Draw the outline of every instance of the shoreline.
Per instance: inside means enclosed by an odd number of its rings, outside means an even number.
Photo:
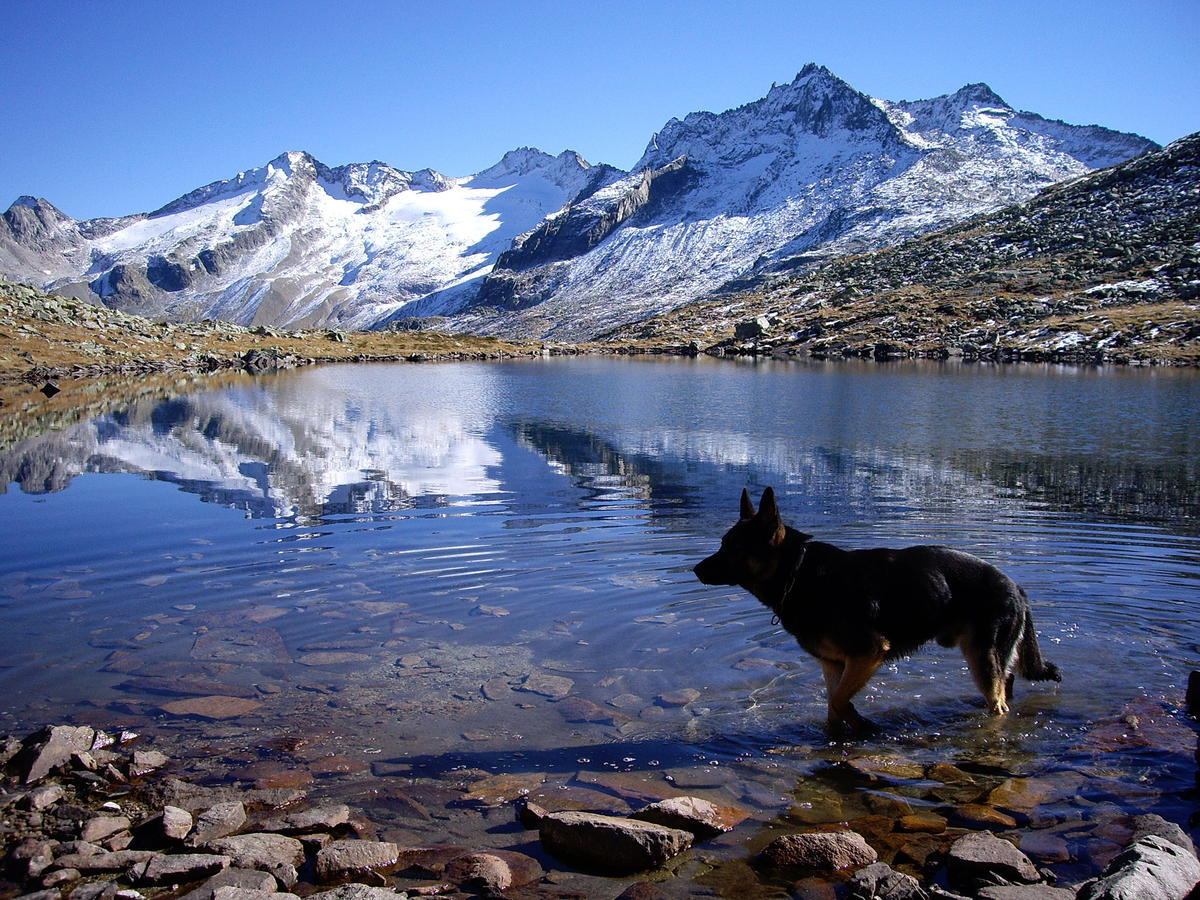
[[[35,900],[300,900],[399,900],[419,896],[659,900],[680,895],[671,882],[690,888],[770,891],[803,886],[817,896],[871,896],[887,900],[988,896],[984,886],[1025,885],[1039,897],[1088,898],[1126,896],[1101,890],[1151,872],[1200,881],[1200,865],[1187,830],[1135,803],[1126,812],[1108,811],[1094,822],[1047,826],[1043,815],[1068,783],[1081,790],[1088,782],[1083,772],[1005,777],[961,761],[928,763],[845,745],[806,784],[814,801],[835,784],[867,796],[872,813],[846,821],[820,808],[826,801],[798,805],[784,818],[767,810],[719,805],[669,778],[652,782],[615,772],[555,791],[545,774],[462,769],[431,778],[419,776],[401,757],[358,768],[352,759],[332,756],[324,779],[301,778],[287,760],[306,747],[303,737],[274,738],[278,762],[221,771],[197,771],[192,749],[157,732],[58,724],[18,737],[0,737],[3,861],[0,897]],[[938,806],[911,807],[900,798],[904,786],[933,785]],[[1068,841],[1086,839],[1089,875],[1080,879]],[[478,816],[486,829],[470,834],[457,827],[455,816]],[[1064,885],[1055,870],[1065,863],[1074,876]]]

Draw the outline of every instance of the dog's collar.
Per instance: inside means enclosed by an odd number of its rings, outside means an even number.
[[[807,540],[801,544],[799,555],[793,566],[778,603],[773,609],[772,625],[780,625],[780,615],[783,607],[795,586],[797,580],[807,552]]]

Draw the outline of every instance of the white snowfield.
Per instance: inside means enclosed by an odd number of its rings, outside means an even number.
[[[865,97],[824,69],[810,64],[791,82],[738,109],[672,119],[652,138],[632,174],[590,165],[574,151],[553,156],[527,147],[507,153],[497,165],[469,177],[450,178],[433,171],[405,172],[377,162],[329,168],[305,153],[287,152],[263,166],[194,191],[153,213],[110,220],[74,221],[44,201],[22,197],[0,223],[0,273],[51,290],[90,297],[130,311],[178,319],[217,318],[245,324],[367,328],[406,315],[448,315],[450,328],[579,339],[706,295],[732,280],[802,254],[819,257],[871,249],[1027,198],[1052,183],[1123,161],[1155,147],[1145,139],[1093,126],[1073,126],[1013,110],[983,84],[930,100],[892,102]],[[507,310],[476,309],[481,286],[503,252],[522,243],[576,199],[570,220],[588,223],[616,208],[642,180],[642,173],[683,159],[682,179],[659,191],[588,250],[527,267],[516,279],[530,290]],[[8,227],[37,215],[41,226]]]

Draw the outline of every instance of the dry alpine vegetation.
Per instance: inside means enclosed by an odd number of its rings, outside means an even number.
[[[905,356],[1030,361],[1186,365],[1200,365],[1200,133],[1123,164],[1048,188],[1034,199],[886,249],[835,259],[800,274],[773,272],[745,281],[730,293],[610,332],[606,338],[695,351],[889,359]],[[817,261],[800,259],[797,266],[813,266]]]

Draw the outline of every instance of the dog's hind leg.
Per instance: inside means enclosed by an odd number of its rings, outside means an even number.
[[[1003,715],[1009,711],[1008,702],[1010,679],[1002,666],[995,649],[978,647],[968,638],[964,638],[961,647],[973,677],[987,704],[991,713],[995,715]]]

